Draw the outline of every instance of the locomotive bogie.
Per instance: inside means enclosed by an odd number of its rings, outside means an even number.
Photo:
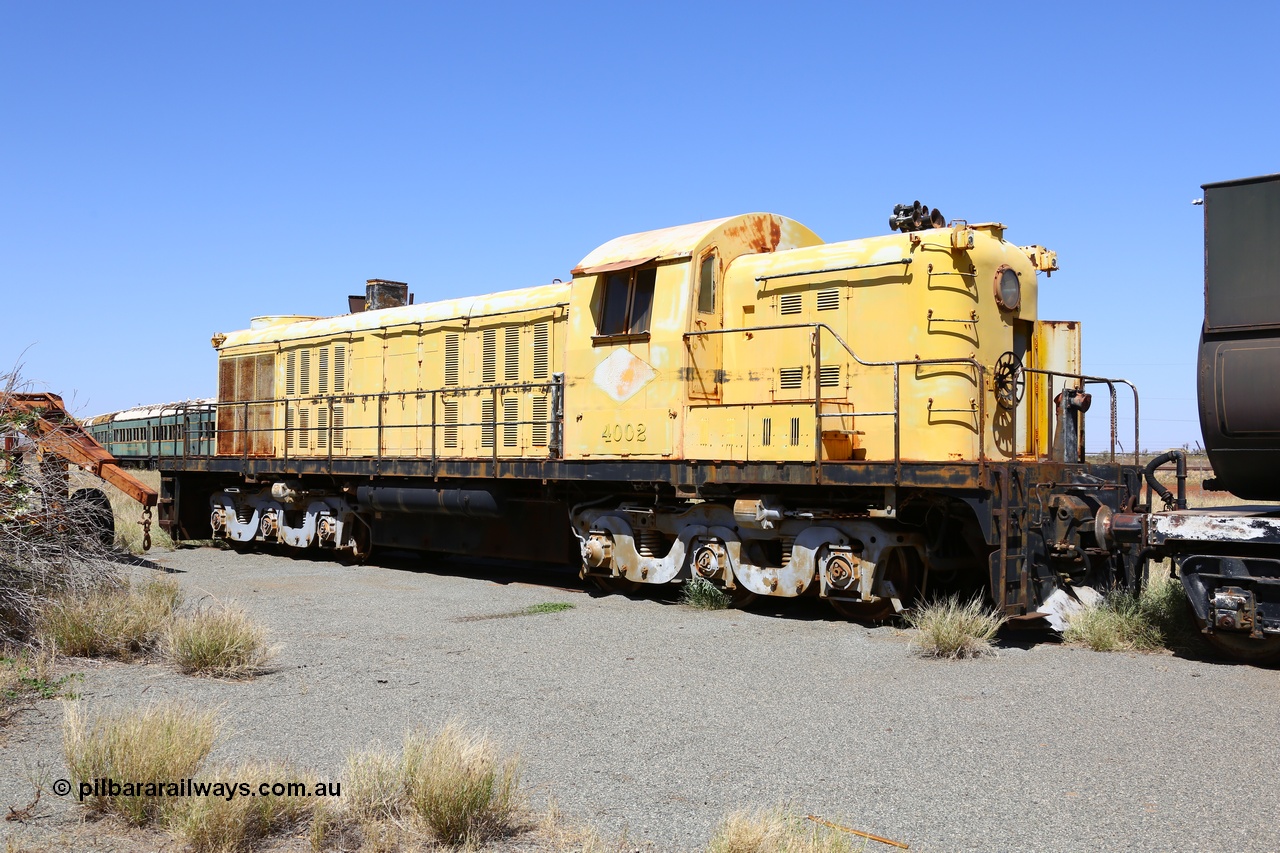
[[[924,538],[919,531],[886,518],[851,517],[846,513],[791,510],[771,499],[740,499],[733,505],[705,502],[682,508],[655,508],[632,504],[585,510],[573,516],[587,572],[638,583],[661,584],[698,577],[728,590],[742,589],[756,595],[791,598],[811,593],[830,598],[869,603],[888,602],[898,612],[913,589],[899,590],[885,574],[886,558],[894,549],[911,549],[919,556],[912,560],[923,566]]]
[[[238,489],[225,490],[210,497],[210,528],[215,538],[235,543],[257,542],[283,545],[300,549],[314,547],[358,554],[362,547],[356,534],[358,522],[352,507],[343,497],[331,495],[312,495],[299,491],[285,483],[276,483],[270,488],[245,493]]]

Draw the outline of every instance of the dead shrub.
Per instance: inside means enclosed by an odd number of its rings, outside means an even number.
[[[55,461],[55,455],[44,451],[61,440],[57,432],[39,436],[32,428],[37,415],[10,407],[9,400],[15,394],[31,390],[16,370],[0,374],[0,634],[12,641],[28,642],[36,618],[45,602],[55,595],[93,590],[118,579],[118,566],[102,542],[101,507],[93,501],[74,499],[70,493],[65,467]]]

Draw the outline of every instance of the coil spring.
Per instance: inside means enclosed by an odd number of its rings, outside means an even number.
[[[796,536],[783,536],[778,538],[781,545],[781,565],[786,566],[790,561]]]
[[[660,558],[666,555],[668,548],[666,538],[658,531],[651,528],[642,528],[637,531],[636,542],[638,552],[642,557],[651,558]]]

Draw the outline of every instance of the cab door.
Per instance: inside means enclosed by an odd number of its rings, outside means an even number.
[[[722,281],[723,272],[716,247],[711,247],[702,254],[692,272],[695,277],[693,292],[690,335],[686,340],[689,355],[688,392],[690,399],[720,401],[723,382],[723,334],[697,334],[701,332],[717,332],[723,328],[724,304]]]

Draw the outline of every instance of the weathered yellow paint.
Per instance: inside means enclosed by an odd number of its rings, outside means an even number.
[[[1004,226],[990,223],[826,244],[798,222],[770,214],[748,214],[616,238],[581,259],[572,282],[329,318],[259,318],[249,330],[216,336],[221,358],[270,352],[276,358],[275,447],[276,455],[547,456],[552,373],[564,373],[564,455],[569,458],[618,458],[805,461],[888,460],[894,459],[894,368],[877,362],[899,362],[898,439],[901,459],[946,461],[1047,453],[1045,383],[1029,380],[1026,398],[1015,414],[998,409],[989,372],[1002,353],[1015,350],[1027,365],[1067,369],[1079,365],[1078,325],[1071,343],[1037,318],[1037,269],[1056,268],[1056,257],[1040,247],[1021,248],[1003,240]],[[609,275],[636,289],[644,270],[653,270],[652,310],[646,327],[621,334],[601,334]],[[996,297],[996,277],[1007,267],[1021,280],[1021,301],[1015,311],[1002,308]],[[698,301],[704,269],[715,276],[715,300]],[[820,387],[823,419],[817,420],[814,399]]]

